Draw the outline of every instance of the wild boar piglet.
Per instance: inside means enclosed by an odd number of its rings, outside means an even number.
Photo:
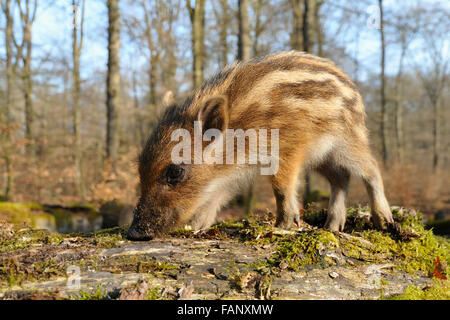
[[[373,221],[380,229],[394,221],[384,193],[383,183],[376,161],[370,152],[363,101],[352,81],[331,61],[301,52],[289,51],[230,65],[207,81],[181,104],[166,99],[166,108],[141,153],[139,163],[141,194],[128,235],[129,240],[146,240],[166,234],[178,226],[189,225],[196,229],[205,229],[215,222],[218,211],[249,184],[257,174],[269,175],[276,200],[277,210],[276,226],[286,228],[300,223],[298,194],[299,181],[306,170],[315,170],[326,178],[331,186],[331,192],[326,227],[334,231],[342,231],[346,220],[345,203],[350,177],[358,176],[364,181],[370,200]]]

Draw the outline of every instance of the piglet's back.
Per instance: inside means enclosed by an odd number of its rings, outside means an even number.
[[[239,128],[254,128],[281,125],[291,125],[296,126],[295,121],[307,119],[314,121],[364,123],[365,114],[362,99],[355,86],[348,76],[329,60],[304,53],[295,51],[288,51],[230,65],[205,82],[189,99],[189,109],[194,114],[198,111],[197,107],[205,101],[215,95],[223,95],[228,98],[230,119],[230,127]]]

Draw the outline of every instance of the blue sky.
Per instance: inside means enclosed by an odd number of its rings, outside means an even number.
[[[50,53],[51,57],[64,55],[69,59],[71,47],[71,0],[41,0],[33,30],[34,43],[35,47],[33,54],[37,57],[41,57]],[[84,50],[82,57],[82,77],[91,77],[92,73],[106,70],[107,51],[106,53],[107,39],[106,29],[107,21],[106,0],[87,0]],[[377,70],[379,61],[379,35],[377,29],[371,29],[366,26],[366,21],[369,17],[370,13],[366,11],[366,15],[355,21],[352,32],[345,35],[340,41],[346,44],[346,50],[351,53],[356,51],[356,42],[354,38],[355,30],[359,30],[360,34],[358,55],[362,63],[362,70]],[[143,63],[146,59],[124,39],[122,39],[122,68],[139,61]],[[387,73],[392,72],[397,69],[396,61],[398,61],[398,49],[395,44],[388,46]],[[387,11],[394,6],[402,5],[406,7],[415,1],[408,0],[398,1],[386,0]],[[185,30],[190,26],[181,24],[177,29],[187,45],[190,30]],[[437,3],[444,4],[450,11],[450,1],[434,0],[421,1],[430,4]],[[130,0],[122,0],[122,11],[127,10],[126,3]],[[339,27],[332,22],[328,27],[331,29]],[[186,56],[190,56],[190,47],[186,52]],[[417,49],[417,57],[420,57],[420,49]],[[446,51],[447,55],[449,50],[447,41]],[[421,45],[414,42],[412,47]],[[376,3],[376,1],[365,1],[369,3]],[[1,19],[0,23],[4,25],[4,19]],[[333,15],[333,11],[327,14]],[[1,54],[4,50],[2,45]],[[3,36],[0,41],[3,42]]]

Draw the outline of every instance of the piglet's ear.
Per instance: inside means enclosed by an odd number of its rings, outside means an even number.
[[[210,129],[217,129],[223,132],[228,126],[228,100],[226,96],[215,96],[207,101],[203,106],[200,111],[198,115],[198,120],[202,121],[202,125],[203,131]]]

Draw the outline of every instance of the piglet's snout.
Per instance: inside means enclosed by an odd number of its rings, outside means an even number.
[[[127,238],[128,240],[137,241],[145,241],[152,240],[154,237],[154,233],[150,232],[146,232],[146,233],[138,231],[138,230],[132,227],[130,227],[129,231],[128,229]]]

